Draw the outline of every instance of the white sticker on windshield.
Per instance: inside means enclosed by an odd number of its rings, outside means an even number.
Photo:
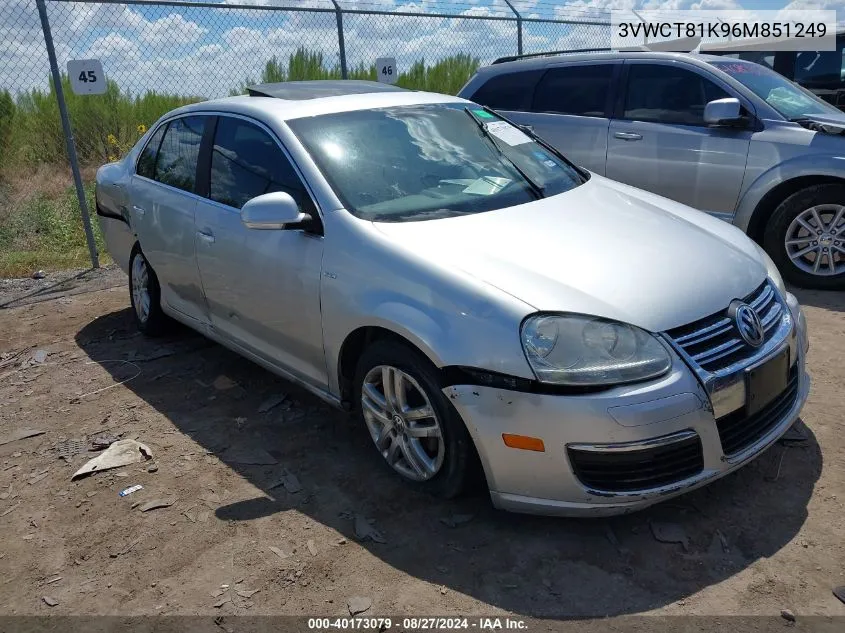
[[[486,124],[486,128],[490,133],[511,146],[516,146],[530,142],[532,139],[518,128],[505,121],[496,121]]]

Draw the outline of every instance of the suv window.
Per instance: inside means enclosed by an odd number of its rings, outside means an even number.
[[[212,152],[210,182],[210,199],[240,209],[248,200],[266,193],[281,191],[289,193],[307,213],[310,200],[300,179],[293,166],[274,140],[261,128],[244,120],[231,117],[219,117]]]
[[[189,116],[172,120],[168,126],[157,155],[154,168],[154,180],[190,192],[194,192],[199,151],[201,141],[203,134],[206,117],[198,116]]]
[[[533,94],[538,81],[543,73],[542,69],[529,71],[515,72],[497,75],[491,78],[470,98],[476,102],[494,109],[507,110],[526,110],[530,109]]]
[[[151,135],[138,160],[136,167],[136,173],[141,176],[151,179],[153,179],[156,159],[162,139],[167,128],[167,124],[163,124]]]
[[[674,124],[704,126],[703,114],[706,102],[731,96],[718,86],[695,72],[682,68],[668,65],[646,64],[632,64],[629,70],[628,85],[623,118]]]
[[[794,80],[802,85],[810,87],[840,87],[845,79],[845,38],[838,38],[836,49],[832,51],[802,51],[795,54]]]
[[[606,117],[607,98],[610,91],[613,72],[613,64],[591,64],[589,65],[567,66],[549,69],[541,80],[535,92],[532,110],[539,112],[550,112],[583,116]]]

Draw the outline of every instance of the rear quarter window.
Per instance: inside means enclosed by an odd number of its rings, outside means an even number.
[[[526,111],[530,109],[531,103],[536,85],[543,73],[543,69],[512,72],[491,76],[469,99],[493,109],[518,111],[522,110]]]

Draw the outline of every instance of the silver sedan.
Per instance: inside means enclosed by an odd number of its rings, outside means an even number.
[[[810,390],[804,362],[808,343],[803,312],[766,254],[738,229],[686,206],[579,169],[545,143],[484,107],[462,99],[363,82],[296,82],[254,87],[249,95],[190,105],[165,115],[121,161],[103,166],[97,174],[97,210],[110,253],[129,275],[130,296],[138,327],[148,335],[160,334],[174,318],[360,418],[372,437],[376,457],[410,485],[447,498],[463,492],[476,474],[483,474],[496,507],[525,512],[598,516],[631,511],[701,486],[747,463],[777,440],[795,422]]]

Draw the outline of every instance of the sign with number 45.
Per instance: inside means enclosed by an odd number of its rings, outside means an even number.
[[[74,93],[81,95],[102,94],[106,93],[106,82],[101,63],[99,60],[71,60],[67,62],[67,69],[71,87]]]
[[[398,78],[398,72],[396,66],[396,62],[395,58],[383,57],[385,58],[377,58],[375,63],[377,72],[377,78],[379,82],[391,84],[395,84]]]

